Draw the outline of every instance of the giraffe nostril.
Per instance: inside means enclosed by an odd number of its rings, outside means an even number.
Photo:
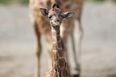
[[[60,20],[57,20],[57,22],[60,22]]]
[[[60,22],[60,20],[55,20],[55,22]]]

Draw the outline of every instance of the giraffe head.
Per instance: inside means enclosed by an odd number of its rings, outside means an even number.
[[[43,15],[49,18],[50,24],[53,26],[60,26],[62,22],[62,20],[73,16],[73,12],[62,12],[61,8],[56,4],[54,4],[51,8],[50,10],[44,8],[40,8],[42,15]]]

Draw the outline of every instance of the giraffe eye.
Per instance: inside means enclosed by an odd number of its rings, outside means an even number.
[[[47,17],[50,19],[53,17],[51,16]]]
[[[63,14],[61,14],[60,17],[63,18],[64,18]]]
[[[59,17],[61,17],[60,13],[58,16]]]

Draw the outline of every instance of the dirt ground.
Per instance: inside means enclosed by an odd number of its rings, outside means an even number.
[[[116,4],[109,3],[97,4],[89,3],[85,3],[83,11],[82,22],[82,23],[84,30],[84,36],[81,56],[82,74],[81,76],[84,77],[116,77],[116,33]],[[29,8],[26,6],[15,6],[17,5],[9,6],[5,6],[1,5],[0,8],[0,77],[34,77],[34,69],[35,63],[34,65],[35,50],[35,46],[36,42],[32,25],[31,24],[29,16]],[[42,62],[41,66],[42,68],[42,72],[45,72],[49,64],[48,59],[49,57],[47,52],[46,54],[47,49],[45,48],[47,47],[44,39],[42,39],[44,48],[43,51],[44,51],[42,55]],[[76,37],[76,33],[75,31],[75,35]]]

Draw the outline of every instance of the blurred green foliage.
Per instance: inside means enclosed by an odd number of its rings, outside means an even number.
[[[28,4],[29,0],[0,0],[0,4]]]
[[[21,0],[20,4],[21,3],[24,4],[28,4],[29,0]]]
[[[29,0],[0,0],[0,4],[28,4]],[[102,2],[107,1],[109,0],[85,0],[85,1],[98,2]],[[116,0],[110,0],[109,1],[116,2]]]
[[[3,4],[7,4],[11,2],[10,0],[0,0],[0,5],[2,3]]]

